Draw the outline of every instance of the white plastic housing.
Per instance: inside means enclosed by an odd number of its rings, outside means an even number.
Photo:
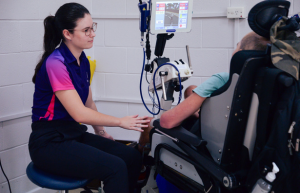
[[[173,66],[169,65],[164,65],[157,71],[155,77],[155,81],[156,89],[162,88],[160,87],[162,86],[161,77],[159,76],[159,72],[168,72],[168,76],[164,76],[164,82],[170,81],[173,80],[178,80],[178,73],[176,69]],[[189,67],[188,63],[183,61],[184,64],[182,64],[179,60],[178,63],[179,63],[178,65],[175,61],[173,62],[168,62],[170,63],[177,67],[180,73],[181,81],[182,82],[186,80],[192,76],[192,72]],[[155,72],[157,68],[157,65],[154,61],[154,67],[151,79],[149,88],[150,92],[152,92],[154,91],[153,82],[154,72]]]

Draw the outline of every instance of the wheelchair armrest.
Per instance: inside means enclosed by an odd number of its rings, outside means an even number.
[[[185,129],[181,126],[178,126],[174,128],[170,129],[166,129],[160,126],[160,120],[158,119],[153,122],[153,126],[162,132],[172,137],[182,141],[186,143],[190,144],[196,147],[206,145],[207,143],[206,141],[200,138],[194,134]]]

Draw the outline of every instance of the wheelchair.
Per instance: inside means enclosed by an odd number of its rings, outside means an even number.
[[[228,82],[222,87],[214,92],[211,97],[206,99],[199,110],[199,119],[189,131],[180,126],[172,129],[166,129],[161,127],[158,120],[154,121],[152,131],[150,135],[151,150],[150,154],[155,160],[149,177],[148,184],[159,174],[168,181],[185,191],[190,193],[207,192],[216,192],[220,193],[233,192],[251,192],[253,185],[264,174],[260,174],[255,178],[249,179],[249,171],[253,164],[262,150],[264,144],[258,144],[257,138],[262,136],[267,140],[271,132],[271,127],[274,121],[274,113],[281,94],[295,83],[293,78],[284,71],[273,66],[271,56],[271,44],[266,51],[256,51],[250,50],[237,52],[232,58],[230,66],[230,77]],[[254,6],[251,10],[248,17],[249,24],[252,30],[263,37],[270,38],[270,27],[282,16],[288,16],[290,1],[263,1]],[[268,169],[267,164],[262,169],[265,173]],[[147,189],[149,193],[154,191]]]

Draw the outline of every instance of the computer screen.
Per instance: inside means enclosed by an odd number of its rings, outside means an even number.
[[[151,27],[151,29],[150,29],[152,33],[158,33],[179,32],[189,32],[191,29],[192,4],[192,1],[186,0],[170,0],[157,0],[152,2]]]

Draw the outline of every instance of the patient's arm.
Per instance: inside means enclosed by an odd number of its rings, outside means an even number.
[[[181,124],[181,122],[187,118],[195,113],[201,106],[203,102],[206,98],[204,97],[202,97],[195,93],[192,93],[190,96],[181,103],[172,109],[167,111],[161,115],[160,122],[161,127],[165,128],[170,129],[177,126]]]

